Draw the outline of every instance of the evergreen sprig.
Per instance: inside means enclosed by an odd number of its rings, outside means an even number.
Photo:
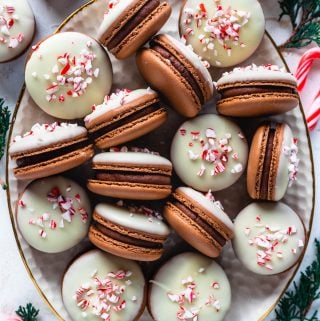
[[[0,99],[0,160],[1,160],[4,154],[5,147],[6,143],[6,138],[7,132],[9,128],[10,122],[10,118],[11,114],[7,106],[4,106],[4,101],[1,97]]]
[[[300,48],[308,45],[313,42],[320,46],[320,0],[279,0],[280,10],[281,8],[281,13],[279,17],[279,21],[284,16],[289,16],[291,23],[293,27],[293,32],[291,36],[280,48]]]
[[[318,311],[316,311],[310,316],[308,316],[309,311],[313,302],[320,298],[320,243],[316,238],[315,242],[316,250],[316,259],[306,268],[305,272],[301,272],[301,277],[299,283],[294,282],[293,290],[287,291],[281,300],[276,310],[276,321],[319,321],[318,316]]]
[[[38,311],[31,303],[27,303],[26,307],[19,306],[18,310],[16,312],[17,315],[21,317],[23,321],[37,321],[37,317],[39,313],[39,309]]]

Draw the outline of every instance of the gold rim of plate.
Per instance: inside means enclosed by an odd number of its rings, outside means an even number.
[[[9,191],[9,168],[8,164],[9,160],[9,143],[7,146],[6,169],[7,199],[10,218],[19,253],[28,274],[40,295],[56,318],[61,321],[65,321],[59,314],[50,302],[38,284],[34,277],[25,257],[20,244],[15,224],[14,215],[11,206],[11,199]],[[292,275],[280,295],[274,303],[261,315],[257,321],[262,321],[266,319],[279,302],[283,294],[284,294],[295,277],[303,259],[310,240],[311,229],[313,224],[315,203],[315,180],[313,154],[309,132],[310,131],[306,130],[310,155],[310,159],[312,172],[313,186],[312,207],[310,220],[306,237],[306,242],[304,250],[296,266]],[[71,19],[84,9],[93,4],[97,0],[91,0],[80,7],[66,18],[60,25],[54,33],[58,33]],[[15,107],[10,128],[8,141],[11,141],[12,132],[18,110],[23,96],[25,92],[25,85],[23,85]],[[287,64],[276,44],[268,32],[266,30],[265,32],[268,38],[276,50],[287,71],[290,71]],[[300,100],[299,106],[306,129],[308,128],[304,110]]]

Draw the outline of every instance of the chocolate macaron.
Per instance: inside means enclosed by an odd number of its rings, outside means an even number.
[[[217,82],[217,88],[222,98],[217,103],[217,109],[219,113],[227,116],[244,117],[251,117],[284,113],[293,109],[299,104],[299,97],[297,91],[297,81],[295,77],[284,69],[274,65],[255,66],[254,64],[246,67],[236,67],[233,71],[225,73]]]
[[[163,124],[167,118],[167,113],[164,107],[162,107],[158,94],[149,88],[148,89],[126,90],[122,90],[109,96],[106,96],[104,101],[101,105],[93,106],[93,112],[85,117],[85,125],[90,135],[94,138],[95,144],[98,148],[103,149],[122,144],[137,138],[146,134]]]
[[[94,210],[93,221],[89,231],[89,238],[94,245],[105,251],[124,258],[143,261],[152,261],[160,258],[163,252],[163,244],[168,236],[170,231],[166,224],[159,218],[159,214],[145,207],[129,207],[117,206],[106,204],[98,204]]]
[[[12,160],[16,161],[17,166],[13,171],[14,175],[19,179],[33,179],[45,177],[60,173],[80,165],[90,159],[93,155],[93,146],[89,141],[87,135],[87,129],[76,124],[60,123],[55,122],[51,124],[35,124],[31,129],[22,136],[16,136],[10,146],[9,153]]]
[[[260,126],[254,135],[249,155],[247,178],[247,187],[249,195],[254,199],[276,201],[280,200],[285,194],[287,189],[297,178],[299,160],[297,157],[298,152],[297,141],[293,136],[293,134],[289,126],[283,123],[267,123]]]
[[[210,257],[215,257],[219,256],[225,243],[229,240],[233,238],[233,224],[229,217],[222,209],[221,204],[190,188],[186,187],[180,187],[172,194],[172,198],[167,204],[164,210],[164,216],[168,222],[182,238],[199,251]]]
[[[194,117],[200,112],[203,105],[213,98],[214,85],[210,74],[198,56],[190,49],[177,40],[168,35],[161,34],[153,38],[150,42],[150,48],[143,48],[138,51],[136,59],[138,68],[143,77],[150,86],[158,91],[167,99],[169,103],[177,112],[186,117]]]
[[[87,186],[91,191],[97,194],[118,198],[141,200],[154,200],[163,199],[170,195],[171,191],[171,183],[172,165],[170,161],[163,157],[157,155],[140,152],[107,152],[96,155],[93,159],[92,166],[96,173],[94,179],[89,179]]]
[[[109,51],[119,59],[125,59],[133,54],[146,42],[155,34],[157,33],[169,18],[172,10],[170,4],[157,0],[112,0],[109,1],[107,10],[104,16],[104,19],[99,29],[98,36],[99,40],[107,47]]]

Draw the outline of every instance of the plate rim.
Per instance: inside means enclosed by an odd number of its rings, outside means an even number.
[[[25,82],[21,89],[15,106],[10,125],[6,150],[6,162],[5,177],[7,189],[6,189],[8,209],[13,232],[20,256],[28,275],[38,292],[43,301],[44,301],[56,318],[61,321],[65,321],[51,303],[35,279],[26,259],[19,240],[13,212],[11,206],[11,202],[9,176],[9,143],[12,137],[13,128],[22,99],[26,89]],[[306,131],[309,151],[310,155],[313,194],[312,197],[312,206],[309,224],[308,225],[308,231],[306,234],[306,240],[304,249],[298,262],[295,267],[292,275],[276,300],[259,318],[257,321],[264,321],[278,304],[283,295],[288,289],[294,278],[295,278],[303,260],[310,241],[310,237],[314,219],[315,201],[316,188],[315,187],[315,179],[314,160],[312,146],[306,118],[300,97],[299,98],[299,107],[304,123]],[[74,11],[64,19],[56,30],[52,34],[59,33],[64,26],[76,15],[89,6],[98,0],[90,0]],[[265,30],[265,34],[272,44],[279,56],[287,71],[291,72],[281,52],[273,39],[267,30]]]

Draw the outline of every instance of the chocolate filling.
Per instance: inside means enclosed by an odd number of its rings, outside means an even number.
[[[141,183],[149,184],[164,185],[171,185],[171,178],[168,176],[163,175],[134,172],[125,172],[112,171],[108,172],[98,172],[95,177],[99,180],[108,181],[124,182]]]
[[[269,181],[269,177],[272,159],[273,149],[274,139],[275,137],[276,127],[271,125],[270,128],[267,141],[265,157],[263,166],[263,170],[260,187],[260,199],[268,200]]]
[[[120,242],[140,247],[154,249],[161,249],[162,247],[162,243],[158,243],[134,238],[130,236],[121,234],[114,230],[112,230],[98,223],[94,223],[94,227],[103,234],[111,238]]]
[[[77,150],[88,146],[90,143],[88,139],[84,141],[78,142],[70,145],[53,150],[31,156],[28,156],[17,159],[16,163],[19,168],[37,164],[40,163],[45,162],[58,157],[62,156],[66,154]]]
[[[165,48],[152,39],[150,42],[150,48],[154,50],[160,54],[163,58],[170,61],[172,65],[190,85],[198,97],[202,105],[205,101],[204,96],[200,87],[197,81],[189,70],[174,56]]]
[[[160,104],[161,103],[157,102],[132,114],[113,123],[99,129],[91,134],[92,139],[96,139],[126,124],[128,124],[134,121],[154,112],[155,112],[161,108]]]
[[[226,242],[226,239],[215,229],[204,220],[197,214],[191,210],[183,204],[180,202],[175,200],[174,199],[173,204],[178,208],[186,215],[202,228],[209,234],[222,246],[224,246]]]
[[[132,18],[128,20],[128,21],[115,35],[109,42],[107,46],[108,50],[111,50],[119,45],[134,29],[160,5],[160,0],[149,0]]]
[[[225,89],[219,91],[222,97],[222,99],[239,96],[251,94],[260,94],[272,92],[277,93],[281,93],[296,94],[295,90],[291,88],[282,86],[265,86],[261,85],[257,86],[252,85],[254,86],[229,88]]]

